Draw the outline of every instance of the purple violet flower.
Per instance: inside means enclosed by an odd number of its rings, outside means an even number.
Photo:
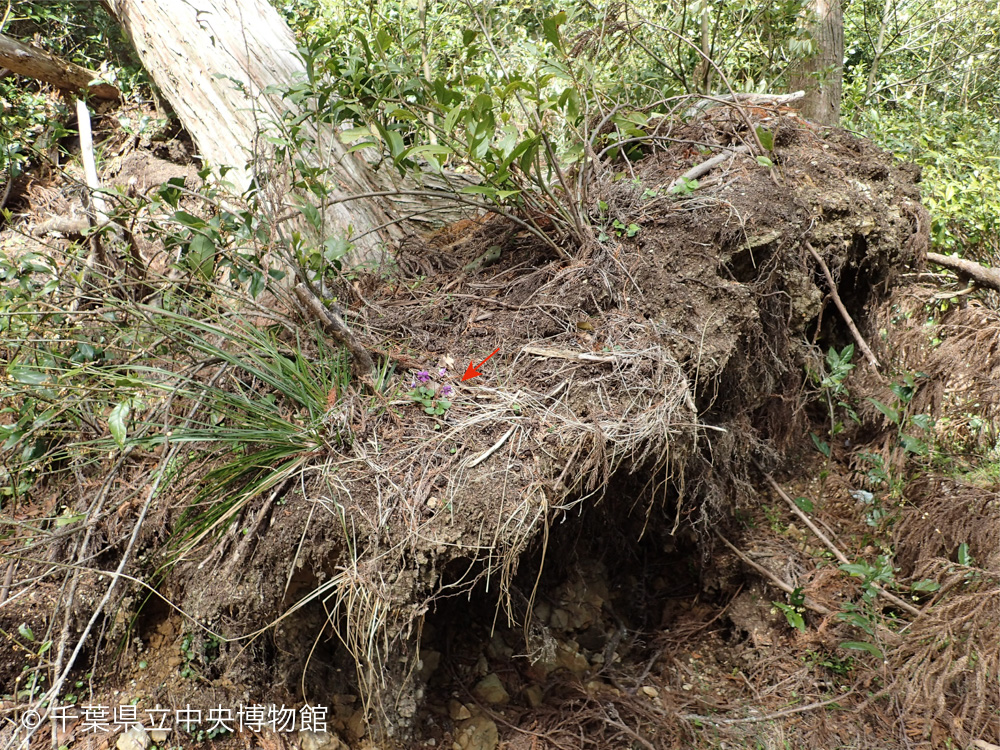
[[[444,397],[450,397],[453,393],[453,388],[449,385],[445,385],[441,390],[441,395]]]
[[[445,377],[447,372],[446,368],[443,367],[439,369],[438,374],[439,377]]]
[[[430,374],[426,371],[421,371],[417,373],[416,378],[421,384],[427,384],[431,379]]]

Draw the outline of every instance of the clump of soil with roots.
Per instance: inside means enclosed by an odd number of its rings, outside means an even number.
[[[846,661],[834,655],[851,627],[836,615],[839,601],[859,594],[849,576],[811,563],[822,542],[807,530],[776,534],[766,518],[769,507],[788,513],[773,477],[795,461],[798,476],[826,474],[824,487],[792,480],[787,495],[850,489],[851,471],[819,467],[807,434],[825,419],[808,378],[830,348],[859,347],[857,394],[884,399],[889,383],[872,365],[924,368],[927,386],[916,397],[938,411],[995,390],[998,357],[996,312],[959,310],[986,323],[960,321],[945,348],[926,349],[915,329],[887,341],[881,334],[923,262],[928,226],[914,170],[846,131],[817,130],[785,108],[716,106],[664,129],[666,145],[637,162],[610,163],[589,185],[587,211],[597,226],[591,246],[559,252],[508,218],[479,215],[403,246],[392,268],[342,278],[343,319],[381,365],[375,391],[361,381],[329,388],[322,441],[273,459],[288,471],[221,511],[211,493],[232,456],[191,443],[187,460],[166,461],[168,441],[152,442],[108,461],[69,462],[63,474],[101,508],[84,534],[52,534],[40,553],[10,557],[0,611],[2,629],[53,633],[60,666],[100,675],[108,689],[139,690],[152,703],[209,707],[238,700],[331,706],[331,727],[350,742],[455,743],[460,747],[650,747],[774,742],[864,744],[870,733],[922,742],[971,738],[996,719],[986,680],[995,673],[996,572],[995,527],[967,522],[996,514],[996,490],[919,479],[895,532],[906,578],[943,580],[933,608],[922,609],[904,634],[881,637],[888,678],[873,666],[841,691]],[[172,322],[170,334],[184,352],[237,349],[280,318],[269,361],[318,368],[330,354],[307,312],[275,288],[265,308],[237,299],[246,328]],[[184,391],[159,412],[164,425],[228,416],[197,417],[196,383],[271,402],[276,413],[292,412],[257,371],[226,356],[191,357]],[[881,444],[887,463],[898,458],[879,412],[863,413],[849,438]],[[849,502],[824,534],[831,548],[865,527]],[[69,592],[48,578],[45,557],[82,571]],[[113,570],[130,553],[111,607],[97,572]],[[771,603],[786,596],[801,597],[800,632]],[[754,128],[774,134],[770,159],[749,156]],[[0,662],[4,682],[17,680],[25,655],[8,653]],[[954,348],[979,347],[964,376],[952,367]],[[55,480],[14,512],[26,511],[61,492]],[[464,368],[499,348],[476,379],[460,381]],[[900,618],[925,605],[875,598]],[[678,178],[709,159],[727,153],[693,183]],[[961,425],[969,441],[981,443],[983,426]],[[850,722],[823,709],[852,706]],[[952,559],[962,543],[972,550],[961,566]],[[141,314],[156,322],[163,314],[148,304]]]

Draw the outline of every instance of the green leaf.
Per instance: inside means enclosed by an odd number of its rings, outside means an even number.
[[[524,91],[533,96],[535,95],[536,89],[530,84],[521,80],[514,80],[509,83],[501,90],[499,95],[501,99],[506,100],[516,91]]]
[[[214,265],[216,248],[214,243],[205,235],[199,233],[194,235],[189,245],[186,257],[190,268],[206,280],[210,280],[214,274]]]
[[[8,375],[12,381],[26,385],[36,386],[47,382],[48,378],[45,372],[24,366],[14,366],[8,369]]]
[[[448,146],[437,144],[426,144],[424,145],[416,146],[409,150],[408,155],[412,156],[416,156],[425,154],[429,154],[437,156],[441,155],[446,156],[453,154],[454,150]]]
[[[362,141],[364,142],[357,143],[351,146],[347,149],[347,153],[352,153],[366,149],[374,148],[378,148],[379,144],[372,140]]]
[[[940,584],[932,579],[926,579],[913,583],[910,587],[911,591],[918,592],[933,592],[940,589]]]
[[[399,132],[394,130],[386,130],[384,134],[388,144],[391,156],[395,159],[397,159],[404,154],[405,147],[403,139]]]
[[[442,127],[445,132],[449,133],[453,131],[458,120],[465,112],[464,108],[460,105],[457,105],[450,109],[444,119]]]
[[[899,411],[873,398],[869,397],[867,400],[870,402],[894,424],[899,425],[901,417]]]
[[[807,513],[813,512],[814,506],[811,500],[805,497],[797,497],[794,502],[799,509]]]
[[[565,110],[567,118],[571,121],[575,122],[579,116],[580,110],[580,97],[576,86],[570,85],[563,91],[558,100],[559,106]]]
[[[459,191],[460,194],[484,195],[492,197],[497,194],[497,189],[489,186],[475,185],[473,186],[466,186]]]
[[[546,39],[555,47],[562,49],[559,27],[565,22],[567,17],[565,11],[560,12],[548,18],[543,21],[543,33]]]
[[[429,163],[437,167],[441,167],[449,156],[453,154],[454,150],[447,146],[436,144],[426,144],[411,148],[406,155],[412,157],[426,155],[430,156]]]
[[[958,548],[957,555],[958,564],[965,566],[974,566],[974,559],[969,550],[969,545],[966,543],[961,543]]]
[[[112,411],[109,418],[109,428],[116,443],[121,447],[123,446],[127,435],[127,421],[130,410],[130,406],[128,402],[122,402],[115,407]]]
[[[828,458],[830,458],[832,452],[829,444],[821,439],[814,433],[810,433],[810,436],[815,446],[822,454]]]
[[[340,132],[339,137],[342,143],[351,143],[362,138],[370,137],[373,133],[369,127],[355,127],[353,128],[347,128]]]
[[[36,639],[31,629],[26,623],[22,623],[18,628],[18,633],[23,637],[28,640],[33,642]]]
[[[40,656],[44,654],[51,649],[52,644],[52,640],[47,640],[41,644],[37,653]]]
[[[929,448],[925,442],[911,435],[904,434],[900,436],[900,441],[904,449],[911,454],[924,456],[929,454]]]
[[[85,514],[80,513],[67,516],[61,516],[55,519],[55,524],[56,528],[60,528],[82,520],[85,516]]]
[[[467,47],[471,45],[475,40],[479,34],[479,30],[469,29],[464,29],[463,34],[462,43],[463,47]]]
[[[768,157],[764,156],[757,156],[756,159],[758,163],[762,166],[770,168],[774,166],[774,164]]]
[[[203,228],[207,226],[203,220],[183,210],[177,210],[173,215],[173,219],[182,225],[197,229]]]
[[[879,648],[872,644],[866,642],[849,641],[839,644],[842,648],[854,650],[864,651],[880,659],[884,658],[883,652]]]
[[[806,629],[805,622],[801,612],[793,606],[774,601],[774,606],[781,610],[784,614],[789,625],[803,633]]]
[[[534,137],[519,159],[519,165],[522,171],[527,175],[531,173],[533,165],[539,149],[539,140]]]
[[[851,575],[864,579],[869,577],[874,573],[874,569],[866,563],[862,562],[860,563],[852,563],[842,564],[838,567],[843,571],[848,573]]]
[[[305,203],[299,207],[301,212],[312,227],[318,231],[322,228],[322,218],[317,208],[311,204]]]
[[[756,132],[762,146],[768,151],[773,151],[774,143],[774,136],[772,132],[758,125]]]
[[[184,188],[184,178],[180,177],[171,178],[159,188],[158,193],[161,198],[173,208],[177,208],[181,194],[180,188]]]

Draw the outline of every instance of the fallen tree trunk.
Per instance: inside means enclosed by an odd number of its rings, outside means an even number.
[[[305,77],[305,69],[289,26],[266,0],[215,0],[201,4],[144,2],[140,0],[109,0],[109,6],[131,40],[143,64],[195,142],[202,158],[212,167],[231,167],[226,177],[242,192],[256,180],[266,186],[269,176],[247,166],[249,162],[267,169],[264,136],[281,137],[279,124],[302,113],[296,103],[282,94]],[[309,166],[328,168],[329,200],[322,210],[325,235],[349,230],[357,250],[350,262],[381,262],[403,234],[377,196],[337,201],[351,195],[369,195],[393,189],[380,175],[376,175],[358,155],[348,153],[333,127],[309,118],[299,124],[301,151],[293,156]],[[276,198],[288,204],[285,195]]]
[[[980,286],[1000,291],[1000,271],[982,265],[970,260],[928,252],[926,257],[928,261],[953,271],[962,276],[970,278]]]
[[[22,43],[10,37],[0,34],[0,65],[15,73],[54,85],[61,89],[90,94],[100,99],[115,100],[121,95],[116,87],[107,83],[90,84],[100,78],[99,74],[77,65],[63,60],[45,51]]]

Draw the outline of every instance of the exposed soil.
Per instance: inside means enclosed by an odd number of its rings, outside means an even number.
[[[398,746],[459,748],[936,747],[989,735],[997,704],[973,705],[985,674],[996,675],[993,634],[962,639],[962,622],[998,622],[996,524],[973,526],[956,508],[980,518],[996,515],[996,476],[980,483],[927,476],[911,481],[894,535],[902,580],[937,578],[968,591],[913,626],[920,636],[880,644],[884,659],[840,648],[864,637],[836,614],[845,602],[868,605],[858,581],[825,564],[831,553],[789,510],[764,479],[772,471],[850,556],[867,554],[878,541],[861,491],[871,489],[857,458],[862,449],[902,462],[893,431],[873,409],[820,457],[808,436],[827,417],[805,377],[827,350],[853,341],[807,242],[836,277],[839,298],[884,363],[926,373],[913,404],[937,413],[996,415],[997,314],[985,308],[953,310],[945,346],[929,348],[916,327],[879,335],[914,292],[904,274],[921,266],[928,226],[913,171],[866,141],[841,131],[818,131],[785,111],[716,109],[671,134],[682,142],[595,182],[589,199],[603,238],[565,260],[515,223],[480,216],[403,247],[392,274],[358,275],[337,290],[347,321],[374,350],[396,364],[403,394],[419,369],[455,390],[448,410],[431,416],[404,396],[376,412],[360,391],[338,395],[337,408],[354,439],[342,452],[319,457],[308,481],[289,482],[244,508],[225,533],[190,550],[162,576],[156,574],[196,485],[219,457],[196,462],[159,495],[142,530],[129,575],[154,582],[156,595],[136,585],[81,652],[76,669],[96,702],[202,708],[252,703],[329,705],[332,736],[299,736],[302,748]],[[92,575],[57,623],[49,616],[63,594],[55,584],[25,584],[41,567],[11,560],[16,579],[0,598],[0,628],[80,633],[105,588]],[[706,176],[689,196],[665,192],[678,175],[706,158],[700,148],[738,146],[750,137],[744,116],[775,134],[772,169],[741,153]],[[75,488],[46,485],[10,514],[22,521],[90,503],[104,469],[93,465]],[[126,492],[114,492],[109,520],[97,527],[100,570],[112,570],[138,510]],[[115,176],[141,192],[174,176],[194,180],[194,167],[155,162],[134,150],[115,162]],[[34,654],[22,648],[0,655],[0,685],[24,689],[19,674]],[[773,604],[790,602],[773,581],[786,581],[816,606],[800,612],[802,631]],[[856,397],[888,398],[885,380],[860,366],[852,384]],[[157,456],[136,452],[127,462],[122,484],[145,482]],[[974,583],[953,561],[964,543],[984,572]],[[970,447],[984,444],[986,426],[950,423]],[[283,745],[280,733],[228,739],[241,747]],[[498,347],[480,377],[464,383],[454,376]],[[937,659],[927,644],[944,631],[952,633],[947,660]],[[972,346],[978,356],[961,375],[956,348]],[[86,740],[73,725],[58,743],[74,746]],[[0,540],[0,551],[12,555],[17,535]],[[53,543],[52,554],[70,560],[70,547]]]

